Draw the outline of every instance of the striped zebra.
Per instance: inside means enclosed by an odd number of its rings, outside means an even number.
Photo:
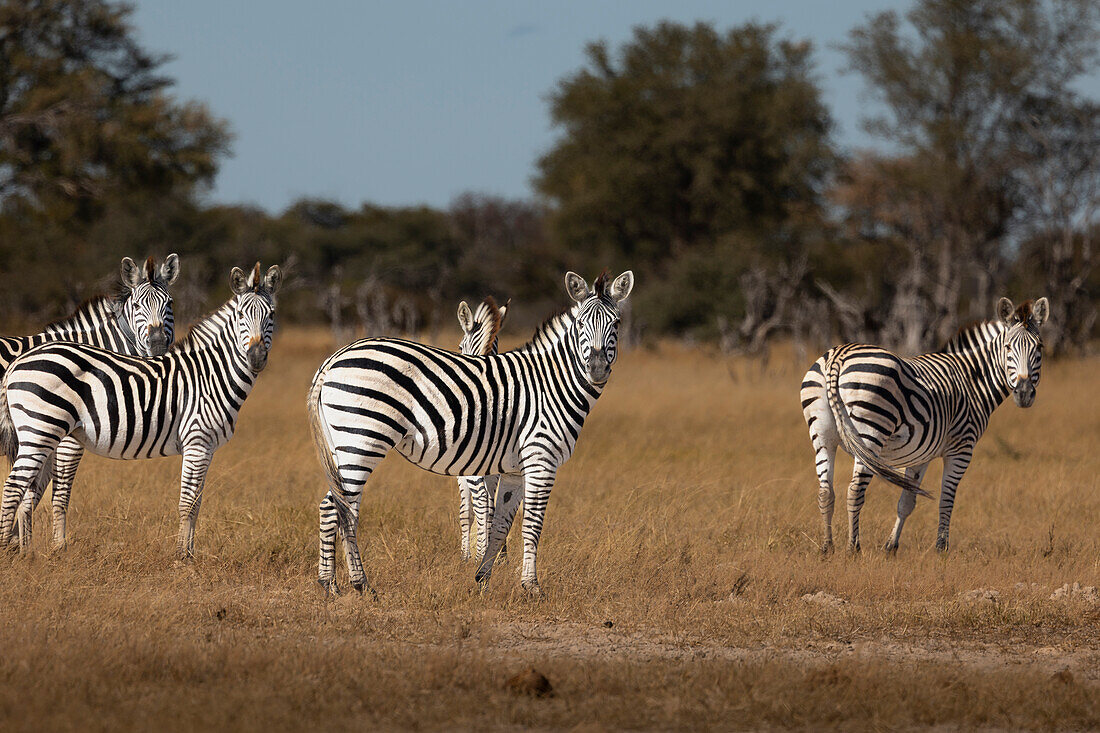
[[[521,350],[477,358],[397,339],[365,339],[344,347],[324,361],[314,377],[307,401],[312,432],[329,487],[319,506],[319,582],[329,594],[339,593],[335,578],[335,540],[342,536],[351,583],[359,592],[368,586],[355,538],[362,488],[377,464],[394,448],[410,462],[432,472],[454,476],[502,474],[500,493],[522,492],[524,512],[521,584],[530,594],[539,594],[536,566],[537,549],[549,496],[558,468],[572,455],[582,424],[608,381],[617,352],[619,308],[633,288],[633,274],[628,270],[612,281],[602,274],[591,289],[583,278],[571,272],[564,278],[568,294],[578,304],[572,311],[549,318]],[[493,533],[476,575],[478,583],[487,583],[504,535]]]
[[[127,256],[121,262],[119,283],[113,296],[99,295],[81,304],[75,312],[46,326],[42,332],[29,336],[0,338],[0,379],[18,355],[45,343],[64,341],[87,344],[123,354],[146,357],[163,355],[174,338],[174,323],[170,287],[179,276],[179,260],[177,254],[170,254],[159,267],[151,256],[141,268]],[[83,447],[75,439],[67,438],[57,448],[53,468],[53,544],[56,549],[65,544],[65,518],[72,484],[83,454]],[[35,505],[40,501],[45,485],[36,485]]]
[[[803,378],[801,393],[802,408],[815,452],[819,486],[818,501],[824,525],[824,552],[832,550],[833,474],[835,451],[839,444],[856,459],[847,497],[850,550],[859,551],[859,517],[868,484],[873,474],[901,487],[896,523],[884,549],[891,553],[897,551],[903,526],[914,507],[917,494],[931,496],[919,486],[931,459],[944,459],[936,549],[947,551],[950,520],[957,487],[971,460],[975,445],[987,427],[992,412],[1011,393],[1018,407],[1032,406],[1040,376],[1042,349],[1040,328],[1050,313],[1047,298],[1015,306],[1005,297],[998,302],[995,320],[965,328],[938,352],[904,359],[876,346],[851,344],[835,347],[817,360]]]
[[[498,335],[506,316],[508,305],[498,306],[492,297],[487,297],[472,311],[465,301],[460,303],[457,315],[463,334],[460,344],[460,353],[471,356],[482,356],[498,353]],[[470,560],[470,533],[473,516],[477,517],[478,538],[476,548],[478,560],[483,556],[487,546],[491,513],[488,484],[493,482],[493,477],[470,476],[457,478],[460,498],[459,519],[461,534],[461,554],[463,560]],[[502,546],[502,553],[506,552],[506,546]],[[495,482],[499,486],[499,476]]]
[[[92,453],[118,459],[135,459],[178,454],[183,457],[179,510],[180,524],[176,554],[182,558],[194,556],[194,534],[206,473],[214,451],[232,437],[241,407],[266,364],[274,327],[275,295],[282,277],[278,267],[273,267],[261,278],[259,262],[249,275],[234,267],[230,277],[233,296],[223,306],[197,323],[183,340],[171,346],[165,356],[143,359],[117,354],[92,346],[64,343],[46,344],[26,352],[9,367],[0,387],[0,445],[13,463],[5,486],[0,517],[0,538],[6,545],[16,524],[21,549],[26,550],[30,539],[35,482],[42,482],[43,467],[63,439],[71,436]]]

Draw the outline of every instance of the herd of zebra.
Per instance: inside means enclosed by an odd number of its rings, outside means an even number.
[[[341,538],[350,581],[359,592],[370,590],[356,540],[361,493],[376,465],[392,450],[429,472],[458,477],[462,557],[478,557],[477,582],[486,584],[521,505],[523,511],[521,585],[538,595],[537,551],[547,505],[558,469],[572,455],[583,423],[608,382],[616,357],[620,307],[633,289],[634,275],[628,270],[612,280],[603,274],[591,284],[571,271],[564,279],[571,306],[549,317],[521,348],[499,353],[498,337],[508,309],[487,298],[473,310],[464,302],[459,305],[460,353],[401,339],[366,338],[339,349],[320,365],[307,392],[309,426],[329,488],[320,503],[318,580],[328,594],[336,594],[336,537]],[[232,437],[240,410],[269,358],[281,269],[230,271],[231,298],[175,342],[170,288],[179,275],[179,258],[173,253],[158,266],[151,256],[142,267],[125,257],[116,294],[89,299],[72,314],[30,337],[0,338],[0,444],[12,464],[0,503],[0,545],[28,549],[33,511],[52,479],[53,546],[66,543],[66,515],[74,477],[84,450],[119,460],[182,455],[177,556],[191,558],[206,472],[214,452]],[[1019,407],[1031,406],[1039,380],[1042,349],[1040,329],[1050,311],[1045,298],[1017,306],[1002,297],[994,319],[965,328],[938,352],[905,359],[879,347],[851,343],[828,350],[807,372],[801,384],[802,407],[815,452],[825,551],[832,551],[833,466],[840,445],[856,459],[847,498],[850,549],[859,550],[859,516],[868,483],[874,474],[902,488],[896,522],[885,549],[896,552],[905,520],[913,510],[927,465],[936,457],[944,460],[937,548],[946,551],[955,491],[994,409],[1011,393]],[[471,554],[470,533],[476,518],[477,543]]]

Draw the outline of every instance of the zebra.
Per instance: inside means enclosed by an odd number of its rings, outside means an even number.
[[[43,467],[62,439],[71,437],[96,454],[118,459],[135,459],[178,454],[183,456],[179,510],[180,523],[176,554],[179,559],[193,558],[195,529],[207,470],[215,450],[231,438],[242,405],[267,362],[274,328],[275,294],[281,281],[281,270],[274,265],[261,278],[259,262],[249,275],[234,267],[229,277],[233,295],[223,306],[194,325],[184,339],[172,345],[164,356],[143,359],[117,354],[92,346],[57,342],[27,351],[10,366],[0,386],[0,445],[13,464],[5,486],[0,521],[0,542],[8,543],[15,523],[22,552],[29,545],[35,482],[42,482]]]
[[[129,257],[122,258],[119,282],[114,296],[99,295],[86,301],[67,317],[50,323],[39,333],[29,336],[0,338],[0,379],[18,355],[44,343],[66,341],[87,344],[128,355],[146,357],[163,355],[174,338],[174,322],[170,287],[179,276],[179,257],[173,253],[158,268],[153,257],[149,257],[141,268]],[[53,464],[53,545],[55,549],[65,545],[65,519],[72,484],[83,454],[83,447],[75,439],[65,438],[58,447]],[[35,506],[41,498],[44,484],[36,487]]]
[[[999,299],[994,320],[964,328],[939,351],[904,359],[876,346],[848,344],[833,348],[816,361],[803,378],[800,399],[814,449],[819,483],[818,502],[824,525],[823,552],[832,551],[833,475],[835,453],[839,444],[856,459],[847,495],[850,551],[860,551],[859,517],[870,478],[875,474],[903,489],[897,505],[897,519],[884,549],[891,554],[898,550],[903,525],[915,506],[917,495],[931,496],[919,486],[931,459],[943,458],[944,466],[939,505],[939,523],[935,547],[940,551],[948,551],[949,526],[957,487],[972,458],[974,447],[986,428],[993,410],[1011,393],[1018,407],[1032,406],[1040,376],[1042,349],[1040,329],[1050,313],[1047,298],[1025,302],[1016,308],[1008,298]]]
[[[565,278],[566,291],[577,306],[546,321],[524,348],[497,355],[473,357],[397,339],[363,339],[341,349],[324,361],[314,376],[307,398],[311,429],[329,489],[319,505],[319,582],[328,595],[340,593],[335,579],[335,544],[337,533],[342,537],[352,586],[361,593],[368,585],[355,539],[362,488],[377,464],[393,449],[419,467],[446,476],[502,474],[498,494],[521,493],[524,510],[521,585],[532,596],[540,593],[536,567],[537,549],[549,496],[558,468],[571,456],[585,419],[608,382],[616,355],[621,303],[629,296],[635,279],[629,270],[611,281],[604,272],[590,288],[584,278],[570,271]],[[485,587],[504,536],[493,531],[474,579]]]
[[[488,355],[497,353],[499,332],[506,317],[508,305],[498,306],[492,297],[487,297],[473,311],[465,301],[460,303],[458,310],[458,320],[463,333],[460,343],[460,353],[472,356]],[[487,481],[492,481],[492,477],[471,476],[457,478],[460,499],[459,518],[461,534],[461,556],[463,560],[470,560],[470,530],[473,517],[477,516],[478,538],[476,549],[478,560],[482,557],[487,547],[491,510]],[[506,554],[506,544],[501,549],[502,555]]]

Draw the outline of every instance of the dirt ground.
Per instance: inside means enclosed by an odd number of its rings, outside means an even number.
[[[67,550],[49,552],[49,507],[37,510],[32,555],[0,557],[0,730],[213,729],[258,730],[399,728],[686,729],[1095,729],[1100,726],[1100,599],[1091,588],[1100,584],[1100,392],[1092,388],[1100,359],[1047,363],[1034,408],[1000,407],[959,490],[948,555],[934,552],[936,506],[920,500],[894,558],[879,549],[893,523],[896,489],[875,480],[862,515],[863,553],[822,556],[812,453],[799,408],[799,381],[807,363],[779,349],[767,367],[679,345],[625,351],[553,492],[539,555],[543,597],[532,601],[518,588],[519,542],[484,594],[475,587],[473,565],[459,560],[456,484],[390,456],[374,475],[365,496],[358,540],[377,600],[352,593],[340,567],[345,596],[327,603],[316,584],[317,506],[325,487],[308,438],[304,397],[313,370],[334,347],[326,333],[287,329],[278,334],[268,367],[245,406],[237,436],[216,455],[208,480],[192,564],[174,564],[179,458],[127,463],[86,457],[74,488]],[[531,666],[550,680],[550,695],[529,695],[506,686],[507,679]],[[846,534],[844,495],[851,460],[841,459],[835,531],[841,548]],[[937,488],[940,467],[932,467],[924,486]]]

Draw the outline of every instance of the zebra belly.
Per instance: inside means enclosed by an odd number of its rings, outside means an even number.
[[[481,476],[500,474],[517,474],[521,472],[519,457],[512,451],[507,451],[501,460],[482,469],[483,460],[477,460],[445,466],[446,461],[438,457],[436,453],[429,449],[425,454],[426,438],[420,431],[414,431],[408,435],[395,447],[398,453],[414,465],[436,474],[458,477]]]

